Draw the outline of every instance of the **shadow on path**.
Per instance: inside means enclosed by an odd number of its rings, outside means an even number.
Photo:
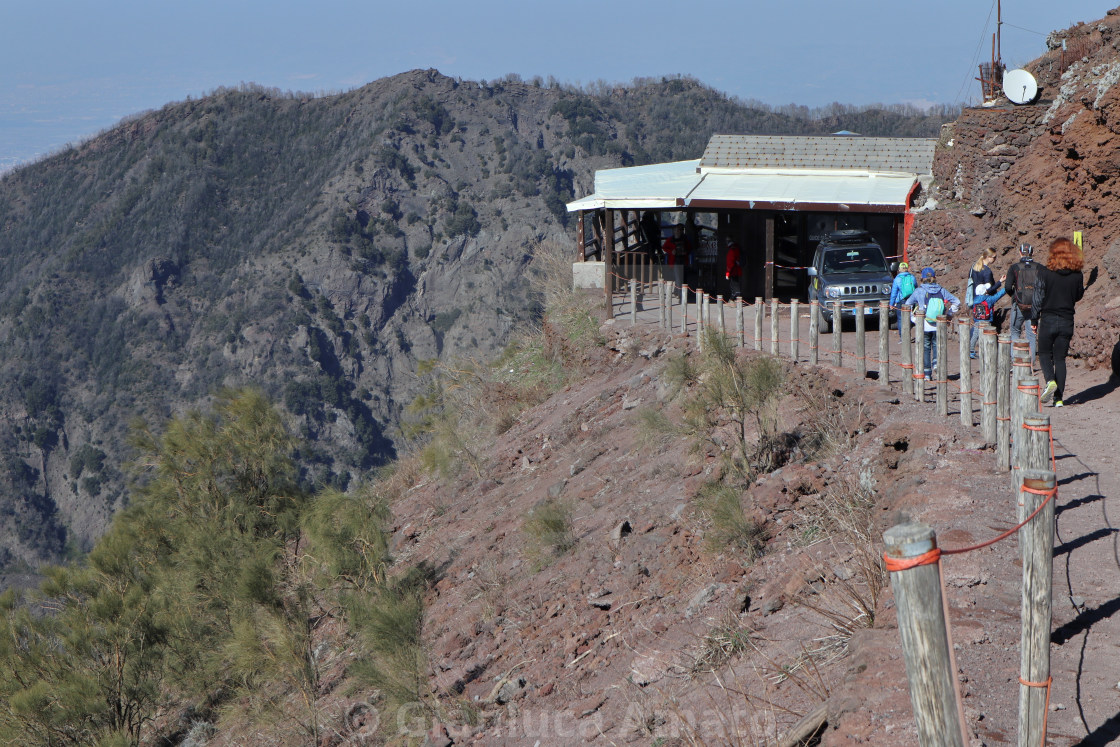
[[[1120,712],[1106,721],[1100,726],[1074,745],[1074,747],[1096,747],[1110,744],[1120,737]]]
[[[1055,513],[1060,514],[1067,510],[1075,509],[1084,505],[1105,499],[1104,495],[1095,494],[1072,500],[1060,506],[1056,507]]]
[[[1095,541],[1115,534],[1120,533],[1120,530],[1110,527],[1105,527],[1064,543],[1054,548],[1053,555],[1056,557],[1064,554],[1069,553],[1078,548]]]
[[[1062,645],[1080,633],[1087,630],[1100,621],[1110,617],[1120,610],[1120,598],[1116,598],[1093,609],[1086,609],[1069,622],[1054,630],[1051,640],[1054,645]]]
[[[1092,477],[1094,477],[1098,474],[1094,472],[1084,472],[1064,478],[1058,479],[1058,486],[1067,485],[1073,482]]]
[[[1113,377],[1108,381],[1089,388],[1070,397],[1066,400],[1066,404],[1083,404],[1106,396],[1115,390],[1120,386],[1120,380]]]

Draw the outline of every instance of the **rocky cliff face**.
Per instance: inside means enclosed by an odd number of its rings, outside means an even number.
[[[911,242],[912,254],[922,263],[948,269],[948,286],[963,291],[968,265],[989,245],[1005,256],[998,266],[1005,267],[1018,259],[1017,246],[1024,241],[1034,245],[1037,257],[1045,261],[1045,247],[1056,238],[1083,232],[1087,294],[1079,309],[1072,353],[1096,366],[1107,365],[1120,328],[1120,230],[1120,111],[1120,16],[1112,10],[1105,19],[1054,34],[1049,40],[1050,51],[1026,67],[1040,83],[1040,99],[1032,105],[1016,106],[1002,99],[991,107],[966,109],[957,121],[944,127],[935,161],[935,185],[928,208],[917,216]]]

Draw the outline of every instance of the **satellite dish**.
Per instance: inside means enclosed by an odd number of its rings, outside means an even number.
[[[1008,99],[1014,104],[1020,105],[1032,103],[1038,97],[1038,86],[1034,76],[1024,69],[1016,69],[1005,73],[1003,80],[1003,90]]]

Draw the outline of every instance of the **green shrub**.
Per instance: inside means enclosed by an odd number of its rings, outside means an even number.
[[[698,497],[700,510],[710,524],[705,534],[706,544],[715,552],[731,551],[751,562],[762,554],[766,537],[765,527],[747,516],[742,506],[741,491],[731,486],[716,482],[702,487]]]
[[[552,499],[547,499],[530,510],[524,519],[523,530],[527,536],[526,552],[538,567],[546,565],[554,558],[567,552],[575,547],[577,540],[574,533],[573,510],[569,504]]]

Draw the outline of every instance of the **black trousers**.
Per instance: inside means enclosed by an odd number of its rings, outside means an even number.
[[[1046,381],[1055,381],[1057,386],[1054,397],[1054,401],[1062,401],[1066,378],[1066,359],[1074,330],[1074,324],[1072,320],[1051,316],[1043,316],[1039,321],[1037,340],[1037,352],[1043,375]]]

